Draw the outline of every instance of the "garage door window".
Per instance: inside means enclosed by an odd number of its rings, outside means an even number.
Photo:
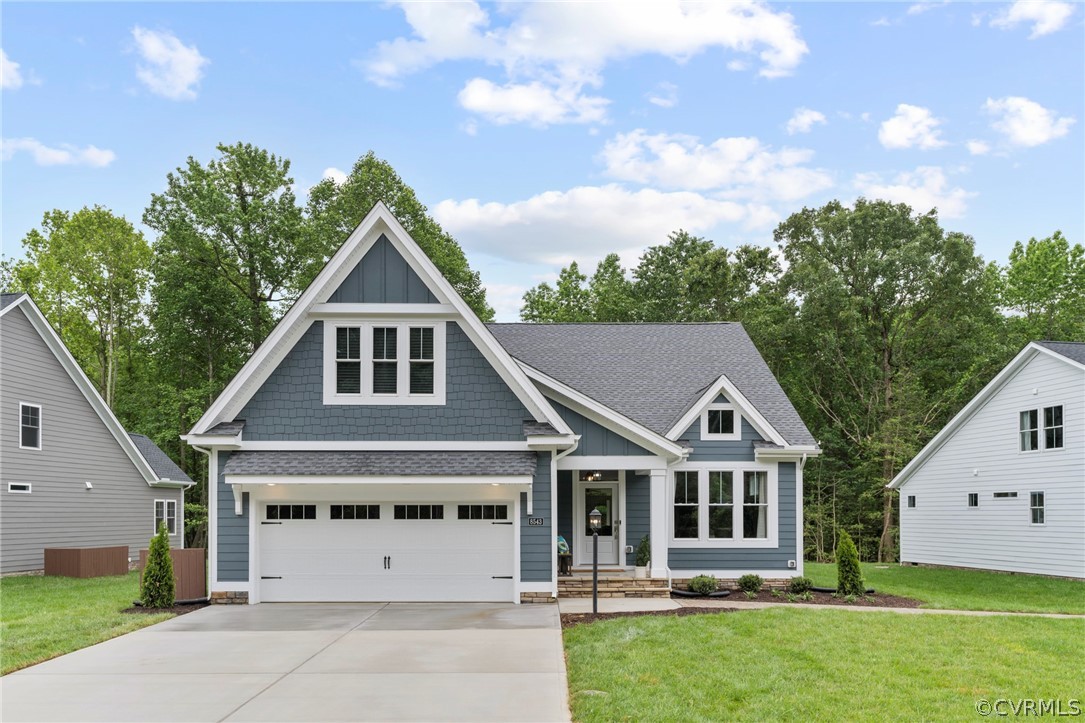
[[[380,519],[380,505],[372,505],[334,504],[330,506],[330,519],[335,520],[375,520]]]
[[[308,505],[269,504],[266,508],[266,513],[265,518],[268,520],[316,520],[316,505]]]
[[[444,508],[443,505],[415,504],[394,505],[394,519],[399,520],[440,520],[444,518],[443,512]]]
[[[506,520],[508,517],[507,505],[496,505],[489,504],[485,505],[458,505],[458,519],[463,520]]]

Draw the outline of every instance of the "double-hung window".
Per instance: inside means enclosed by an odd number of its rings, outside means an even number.
[[[1038,414],[1038,410],[1028,410],[1020,412],[1019,418],[1020,451],[1025,452],[1039,450],[1039,445]]]
[[[739,463],[695,463],[696,469],[680,469],[673,472],[671,545],[678,547],[774,547],[778,540],[778,524],[776,495],[777,471],[774,465]]]
[[[1031,524],[1036,525],[1043,525],[1045,522],[1045,493],[1041,491],[1030,492],[1030,506]]]
[[[330,405],[443,405],[445,401],[445,321],[332,321],[324,321],[324,403]]]
[[[156,533],[164,522],[170,536],[177,534],[177,504],[176,500],[154,500],[154,532]]]
[[[1064,443],[1063,408],[1061,404],[1056,406],[1047,407],[1043,408],[1045,449],[1053,449],[1062,448]]]
[[[42,449],[41,430],[41,413],[42,409],[40,405],[20,403],[20,448],[38,450]]]

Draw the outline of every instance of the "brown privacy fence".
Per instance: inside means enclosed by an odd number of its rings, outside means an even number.
[[[103,576],[124,575],[128,573],[128,560],[129,548],[125,546],[115,546],[111,547],[65,548],[44,548],[44,575],[86,578]]]
[[[206,581],[205,548],[200,548],[170,549],[175,581],[175,599],[180,600],[191,600],[206,597]],[[141,573],[145,569],[148,550],[140,550],[139,569]]]

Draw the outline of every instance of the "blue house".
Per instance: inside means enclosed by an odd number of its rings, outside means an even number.
[[[376,205],[185,439],[208,456],[210,468],[209,549],[212,598],[219,601],[548,601],[561,593],[556,536],[569,541],[574,571],[591,563],[590,510],[603,513],[599,542],[600,566],[621,580],[632,572],[637,544],[650,535],[650,586],[659,589],[704,572],[729,580],[751,572],[773,580],[802,574],[802,468],[819,448],[743,329],[739,324],[482,324],[385,206]]]

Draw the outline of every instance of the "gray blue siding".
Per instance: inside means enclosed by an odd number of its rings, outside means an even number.
[[[249,518],[250,509],[248,493],[243,493],[243,515],[239,516],[235,515],[235,503],[232,488],[225,483],[223,470],[230,452],[219,452],[218,459],[217,503],[217,570],[218,582],[241,582],[248,581],[249,562]]]
[[[796,463],[789,462],[778,464],[778,484],[779,548],[669,548],[669,566],[673,571],[724,570],[773,570],[788,571],[787,562],[796,559],[797,550],[796,539],[797,530],[796,519]]]
[[[687,459],[692,462],[715,461],[754,461],[754,441],[764,441],[757,431],[743,418],[741,424],[742,436],[741,440],[730,441],[712,440],[701,440],[701,428],[699,419],[695,421],[681,438],[683,442],[687,442],[694,448]]]
[[[542,518],[544,522],[542,526],[529,526],[526,504],[521,506],[521,582],[548,582],[552,580],[553,561],[552,557],[556,542],[551,511],[551,497],[550,452],[538,453],[537,465],[532,487],[533,503],[533,510],[530,516]]]
[[[571,549],[574,542],[573,517],[573,487],[571,470],[558,470],[558,528],[557,533],[564,536]]]
[[[315,321],[237,417],[246,420],[244,435],[246,441],[273,440],[524,440],[522,422],[532,416],[455,321],[447,323],[446,405],[324,405],[323,400],[323,322]]]
[[[626,476],[625,492],[626,496],[626,515],[625,519],[626,543],[634,548],[634,552],[626,554],[626,565],[635,565],[636,559],[636,549],[642,538],[650,533],[650,477],[646,475],[637,475],[632,471],[627,471]]]
[[[437,303],[437,299],[383,234],[331,296],[329,303]]]
[[[653,455],[651,451],[646,450],[627,439],[553,400],[549,400],[554,409],[566,422],[575,434],[582,435],[578,447],[570,456],[638,456]]]

